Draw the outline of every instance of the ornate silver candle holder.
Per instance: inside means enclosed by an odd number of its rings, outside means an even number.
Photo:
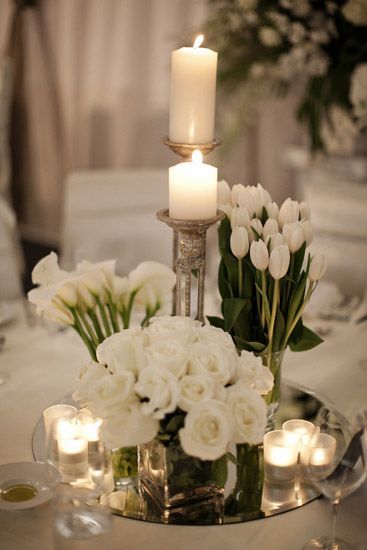
[[[220,138],[214,138],[213,142],[205,144],[193,144],[173,142],[167,137],[162,140],[164,144],[168,146],[173,152],[181,157],[183,161],[187,161],[191,160],[192,154],[198,148],[204,157],[213,151],[217,146],[221,145],[222,141]],[[173,231],[173,252],[172,256],[173,260],[173,270],[176,271],[176,264],[178,256],[178,234],[175,228],[172,225]],[[173,290],[172,316],[178,314],[176,307],[176,289]]]
[[[216,215],[208,219],[196,220],[183,220],[170,217],[168,209],[164,209],[157,212],[157,218],[172,228],[177,235],[177,256],[175,262],[175,269],[177,277],[177,282],[175,292],[175,314],[180,315],[191,316],[191,300],[192,278],[195,273],[197,280],[197,301],[196,318],[204,323],[204,298],[205,276],[206,250],[206,233],[209,227],[215,224],[224,218],[224,213],[218,209]]]

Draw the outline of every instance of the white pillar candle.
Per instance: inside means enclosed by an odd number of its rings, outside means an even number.
[[[192,162],[183,162],[169,168],[169,213],[170,217],[180,219],[206,219],[216,215],[217,208],[217,168],[207,164],[202,163],[202,156],[199,150],[195,150],[192,156]]]
[[[296,435],[288,431],[282,430],[275,430],[264,435],[264,464],[265,476],[268,481],[278,483],[289,482],[295,480],[298,456],[298,439]]]
[[[90,460],[92,454],[98,452],[99,448],[100,434],[100,429],[102,422],[102,420],[93,416],[90,410],[84,409],[79,412],[77,418],[83,427],[85,435],[87,439],[88,443],[88,456]]]
[[[201,34],[192,47],[184,47],[172,52],[171,90],[169,140],[178,143],[199,144],[212,143],[214,136],[215,103],[216,87],[217,53],[209,49],[199,47],[203,38]]]
[[[59,468],[67,480],[75,480],[88,476],[88,442],[83,429],[80,425],[74,421],[62,420],[58,423],[57,430],[58,454],[58,460]]]

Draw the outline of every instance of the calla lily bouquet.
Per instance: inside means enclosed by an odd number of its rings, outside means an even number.
[[[302,324],[302,314],[319,280],[325,272],[326,262],[324,255],[311,255],[308,249],[313,237],[313,227],[310,221],[310,209],[306,202],[299,203],[288,198],[280,207],[272,200],[269,193],[259,184],[255,187],[238,184],[231,188],[224,180],[218,184],[219,208],[227,214],[219,226],[219,245],[221,257],[218,283],[222,301],[222,317],[209,317],[210,323],[230,333],[238,349],[267,355],[267,366],[272,366],[272,354],[282,351],[288,346],[294,351],[308,350],[322,342],[321,338]]]
[[[73,327],[87,347],[91,357],[95,360],[97,347],[111,335],[129,327],[133,313],[141,314],[141,326],[146,326],[153,316],[166,313],[171,304],[172,291],[176,281],[176,276],[170,268],[160,263],[149,261],[141,263],[126,277],[117,276],[115,272],[115,260],[96,263],[84,261],[78,263],[75,270],[71,272],[60,270],[57,254],[52,252],[37,263],[32,272],[32,282],[38,286],[28,293],[28,300],[36,306],[37,313],[49,320],[59,324]]]

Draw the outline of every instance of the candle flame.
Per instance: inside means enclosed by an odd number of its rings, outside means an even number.
[[[197,149],[195,149],[192,155],[192,162],[195,164],[201,164],[203,160],[203,157],[201,151]]]
[[[193,47],[194,49],[198,49],[201,45],[202,44],[204,39],[204,35],[201,34],[197,36],[194,42]]]

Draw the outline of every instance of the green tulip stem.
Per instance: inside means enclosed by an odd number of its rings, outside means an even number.
[[[72,307],[69,308],[73,316],[74,322],[74,323],[73,327],[82,339],[86,346],[89,352],[92,359],[96,361],[96,353],[95,348],[92,341],[89,338],[85,332],[76,312],[76,308]]]
[[[268,348],[269,348],[268,352],[267,365],[269,369],[271,365],[272,353],[272,348],[274,328],[276,313],[277,308],[278,304],[279,292],[279,281],[280,280],[276,279],[274,285],[271,316],[270,324],[269,329],[269,339]]]
[[[99,296],[96,296],[96,302],[101,315],[102,320],[105,331],[106,337],[111,336],[112,332],[109,324],[105,309],[103,305],[100,300]]]
[[[281,349],[285,349],[285,348],[292,333],[298,322],[301,317],[306,306],[309,301],[313,291],[315,287],[314,288],[311,282],[310,282],[306,295],[302,304],[296,315],[291,323],[290,327],[286,333],[286,336],[282,339],[281,348]]]
[[[240,259],[238,259],[238,285],[239,295],[240,299],[242,297],[243,287],[243,277],[242,260]]]
[[[97,316],[93,309],[89,309],[87,313],[92,322],[100,344],[105,338],[104,336]]]
[[[265,298],[267,290],[266,276],[265,271],[261,271],[262,292],[261,312],[261,321],[263,329],[265,328]]]

